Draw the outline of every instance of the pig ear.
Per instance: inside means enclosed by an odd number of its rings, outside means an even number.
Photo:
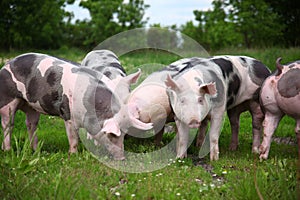
[[[101,131],[101,132],[106,133],[111,133],[117,136],[121,136],[121,132],[117,122],[114,118],[110,118],[110,119],[104,121],[103,127]]]
[[[217,94],[217,90],[216,87],[215,82],[213,82],[209,83],[200,85],[200,93],[207,94],[212,95],[210,96],[215,96]]]
[[[133,84],[137,82],[141,74],[141,69],[138,69],[138,71],[125,77],[126,82],[129,84]]]
[[[180,90],[179,87],[169,74],[168,73],[166,80],[165,81],[165,85],[171,89],[171,90],[178,91]]]

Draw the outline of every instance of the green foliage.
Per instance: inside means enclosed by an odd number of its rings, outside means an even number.
[[[283,36],[284,40],[284,44],[287,46],[299,46],[300,44],[300,37],[297,37],[300,33],[299,19],[300,19],[299,5],[299,1],[289,0],[275,0],[277,1],[269,0],[265,0],[265,2],[269,4],[273,11],[273,12],[278,13],[280,26],[284,26]],[[281,42],[283,41],[279,41],[277,42]],[[273,30],[276,31],[278,30]]]
[[[144,11],[149,5],[145,5],[143,0],[131,0],[127,3],[124,3],[123,0],[113,0],[115,1],[107,0],[88,0],[86,1],[81,1],[79,5],[89,10],[92,19],[80,25],[84,28],[84,26],[89,26],[90,30],[84,39],[84,44],[92,48],[98,45],[98,44],[111,36],[126,30],[142,27],[147,21],[143,21]]]
[[[3,0],[0,4],[1,9],[0,14],[1,18],[0,23],[0,48],[7,50],[14,48],[20,49],[27,48],[58,48],[62,43],[62,34],[63,20],[66,15],[66,13],[63,8],[65,1],[61,0],[43,0],[39,1],[29,0]]]
[[[119,0],[90,0],[80,1],[80,6],[90,12],[91,19],[79,20],[72,22],[74,14],[65,11],[64,9],[67,4],[73,4],[76,0],[42,0],[38,1],[30,0],[2,0],[0,3],[1,10],[0,11],[0,49],[7,51],[15,49],[57,49],[63,46],[74,47],[80,48],[86,50],[92,49],[100,43],[108,38],[121,32],[137,28],[145,27],[148,19],[144,19],[145,11],[149,6],[142,0],[131,0],[127,1]],[[300,46],[300,38],[295,36],[300,34],[299,22],[298,20],[300,16],[297,1],[281,0],[277,1],[267,0],[214,0],[212,3],[212,9],[207,11],[195,10],[194,14],[197,22],[194,24],[190,20],[179,28],[182,32],[196,40],[208,50],[216,50],[224,48],[237,47],[257,48],[277,46],[281,47]],[[167,44],[170,48],[177,45],[182,41],[174,35],[170,34],[165,38],[165,34],[160,33],[155,36],[155,31],[149,30],[149,42],[156,45]],[[124,45],[131,44],[135,42],[129,41],[124,41]],[[175,24],[167,29],[177,29]],[[153,27],[160,27],[160,24],[154,24]]]
[[[223,2],[224,4],[231,7],[229,11],[229,19],[233,21],[237,25],[236,31],[242,35],[244,41],[244,45],[248,48],[258,46],[272,46],[278,43],[280,37],[282,37],[282,32],[285,27],[279,23],[279,17],[277,13],[273,11],[271,7],[264,1],[258,0],[245,0],[241,1],[237,0],[228,0]]]
[[[291,41],[295,41],[293,45],[299,45],[299,40],[294,36],[299,32],[299,28],[296,28],[294,18],[299,15],[295,10],[295,8],[291,8],[292,12],[283,13],[283,9],[285,0],[282,0],[280,6],[276,3],[266,0],[262,1],[260,0],[226,0],[222,1],[216,0],[212,2],[213,8],[212,10],[205,11],[195,10],[194,13],[195,17],[198,22],[198,25],[193,25],[190,21],[181,27],[182,31],[195,39],[206,48],[214,50],[221,49],[225,47],[240,47],[240,46],[249,48],[277,46],[283,46],[288,43],[291,46]],[[295,32],[292,38],[287,32],[289,26]],[[287,16],[291,17],[289,23],[282,23]],[[286,42],[284,36],[286,36],[288,40]]]

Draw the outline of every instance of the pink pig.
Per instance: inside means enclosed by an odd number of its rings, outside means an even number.
[[[300,159],[300,155],[300,93],[300,61],[296,61],[283,66],[280,64],[281,58],[278,58],[276,62],[277,72],[273,75],[266,79],[262,86],[260,98],[262,108],[265,112],[265,118],[263,124],[264,130],[264,134],[263,141],[259,149],[260,151],[260,159],[267,159],[270,150],[271,138],[279,123],[282,118],[285,114],[293,117],[296,121],[296,125],[295,132],[297,136],[298,148],[298,155]]]

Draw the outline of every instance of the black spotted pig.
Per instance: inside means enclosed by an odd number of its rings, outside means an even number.
[[[94,50],[88,53],[82,61],[81,64],[82,66],[87,67],[100,72],[107,76],[110,79],[114,79],[120,77],[125,77],[126,75],[125,69],[122,66],[118,58],[112,51],[103,49],[105,50]]]
[[[258,93],[263,82],[270,74],[270,70],[258,60],[249,57],[241,56],[216,56],[208,59],[198,58],[190,58],[185,67],[176,75],[172,76],[168,76],[165,83],[168,87],[168,93],[172,108],[175,114],[175,120],[178,132],[177,157],[186,157],[189,128],[198,128],[203,120],[209,119],[211,124],[209,132],[210,142],[210,160],[218,160],[219,156],[219,152],[218,141],[223,120],[224,115],[227,109],[232,127],[232,148],[236,148],[237,144],[237,139],[239,124],[239,114],[245,110],[250,110],[252,115],[253,127],[253,142],[252,151],[258,152],[263,115],[258,102]],[[206,129],[201,127],[202,131]]]
[[[115,83],[102,74],[86,68],[79,67],[63,60],[43,54],[31,53],[18,56],[7,63],[0,71],[0,111],[4,136],[2,147],[5,151],[10,149],[10,141],[13,125],[15,112],[19,109],[26,113],[26,124],[28,128],[30,137],[32,139],[38,122],[40,113],[49,115],[58,116],[65,121],[66,129],[70,146],[69,152],[73,153],[77,151],[78,139],[78,128],[84,128],[101,144],[105,146],[115,159],[124,159],[123,141],[124,135],[131,125],[141,129],[148,129],[152,128],[151,124],[146,124],[127,114],[127,107],[114,91],[117,86]],[[123,84],[129,84],[136,81],[141,71],[123,78]]]
[[[269,152],[271,143],[271,139],[273,134],[277,127],[280,121],[285,114],[292,117],[296,120],[296,125],[295,132],[297,137],[298,147],[298,155],[300,159],[300,92],[300,61],[296,61],[285,65],[280,65],[281,57],[276,62],[277,70],[274,75],[267,78],[263,84],[261,89],[260,100],[262,108],[265,113],[265,118],[263,124],[264,131],[264,135],[262,143],[259,149],[260,151],[260,159],[267,159]]]

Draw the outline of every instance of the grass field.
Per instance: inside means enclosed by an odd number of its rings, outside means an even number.
[[[0,199],[260,199],[298,199],[300,194],[300,184],[297,180],[297,165],[298,161],[294,130],[295,121],[288,117],[284,117],[274,136],[285,141],[291,137],[289,144],[272,142],[269,159],[261,162],[256,155],[251,154],[252,138],[251,117],[247,112],[242,114],[238,151],[228,151],[231,136],[229,122],[225,119],[219,142],[220,148],[220,157],[218,161],[211,162],[208,155],[202,159],[197,158],[199,150],[192,145],[189,149],[188,158],[181,160],[173,160],[163,169],[147,173],[128,173],[112,169],[103,164],[93,157],[81,143],[78,154],[68,155],[68,143],[63,121],[55,117],[42,116],[39,123],[37,133],[40,142],[38,150],[34,152],[30,149],[25,123],[24,113],[18,112],[16,118],[12,141],[13,150],[6,152],[0,151]],[[283,57],[283,63],[300,59],[300,49],[282,49],[272,48],[258,50],[230,49],[209,53],[213,55],[229,54],[236,55],[247,55],[258,59],[274,70],[276,57]],[[142,78],[146,76],[147,68],[147,63],[165,64],[169,64],[179,57],[163,52],[134,52],[129,55],[120,56],[120,60],[128,72],[134,72],[139,66],[144,73]],[[125,141],[125,149],[133,152],[145,152],[157,149],[152,138],[142,140],[131,138]],[[81,60],[87,52],[76,50],[61,49],[61,50],[43,52],[53,55],[77,61]],[[0,53],[0,62],[24,52]],[[174,137],[174,133],[164,135],[163,141],[165,145]],[[4,140],[1,134],[0,141]]]

